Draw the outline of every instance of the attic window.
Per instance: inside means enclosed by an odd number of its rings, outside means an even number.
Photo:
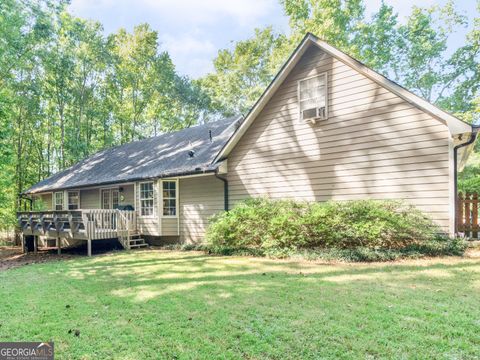
[[[327,99],[327,74],[326,72],[319,75],[300,80],[298,83],[299,116],[301,121],[310,122],[314,123],[318,120],[324,120],[328,118]]]

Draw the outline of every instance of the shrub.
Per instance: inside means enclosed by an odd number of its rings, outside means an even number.
[[[362,258],[362,252],[368,251],[368,258],[373,253],[369,250],[396,250],[395,254],[405,250],[427,254],[432,248],[432,244],[445,250],[448,239],[439,237],[440,229],[424,214],[416,208],[401,201],[379,201],[373,200],[315,202],[301,202],[289,200],[271,200],[264,198],[248,199],[228,212],[221,213],[212,218],[206,234],[209,251],[225,254],[241,250],[273,255],[281,257],[307,249],[355,249],[352,256]]]

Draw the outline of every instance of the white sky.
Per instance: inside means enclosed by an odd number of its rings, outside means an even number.
[[[202,76],[212,70],[212,61],[219,49],[231,47],[233,42],[250,37],[253,33],[254,28],[272,25],[277,30],[285,32],[288,28],[288,22],[283,12],[278,0],[72,0],[69,9],[74,15],[99,21],[103,24],[106,33],[114,32],[123,27],[131,31],[136,24],[146,22],[158,31],[162,47],[169,52],[179,73],[195,78]],[[412,5],[423,6],[429,6],[435,3],[444,4],[446,0],[385,0],[398,11],[401,19],[409,14]],[[458,8],[471,16],[476,13],[475,0],[457,0]],[[380,0],[367,0],[367,11],[371,13],[379,6]],[[463,41],[459,35],[459,41]]]

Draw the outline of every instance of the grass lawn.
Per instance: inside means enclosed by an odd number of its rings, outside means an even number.
[[[319,264],[240,257],[212,257],[196,252],[140,251],[123,252],[90,258],[85,257],[25,266],[0,272],[0,341],[39,341],[54,340],[58,359],[201,359],[222,358],[229,359],[370,358],[469,359],[480,358],[480,258],[420,260],[386,264]]]

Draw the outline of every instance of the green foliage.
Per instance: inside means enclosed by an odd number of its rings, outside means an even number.
[[[455,83],[462,75],[458,71],[458,64],[447,56],[447,45],[450,35],[458,27],[466,24],[466,18],[457,13],[452,3],[448,2],[444,7],[434,6],[430,8],[421,8],[414,6],[411,14],[406,23],[399,26],[395,44],[396,56],[392,66],[396,79],[409,89],[413,90],[429,101],[435,103],[444,103]]]
[[[35,211],[42,211],[48,209],[48,207],[44,200],[43,199],[39,197],[35,198],[32,204],[32,209]]]
[[[232,249],[256,249],[268,254],[276,256],[288,255],[306,249],[387,249],[399,252],[415,250],[425,254],[432,244],[447,240],[439,238],[440,229],[418,209],[399,201],[387,201],[365,200],[338,202],[334,201],[320,203],[316,202],[298,202],[290,200],[271,200],[264,198],[248,199],[230,211],[215,216],[207,229],[206,238],[211,250],[225,254]]]
[[[473,152],[470,156],[465,167],[462,171],[458,173],[458,191],[463,193],[470,192],[476,192],[480,193],[480,154],[477,152]]]
[[[467,242],[459,238],[450,239],[446,238],[437,238],[437,239],[419,244],[409,245],[401,249],[390,249],[365,247],[345,248],[325,248],[303,249],[296,250],[288,249],[269,249],[242,247],[242,248],[222,246],[211,246],[207,245],[199,246],[182,246],[172,249],[175,250],[188,251],[192,250],[199,251],[205,251],[211,254],[230,256],[253,256],[260,257],[267,256],[273,258],[284,258],[314,261],[318,260],[333,261],[358,262],[374,262],[393,261],[401,259],[415,259],[424,257],[453,256],[462,256],[467,248]]]
[[[424,242],[420,244],[412,244],[400,249],[371,248],[366,246],[351,248],[338,248],[306,249],[298,251],[279,251],[267,253],[269,256],[280,257],[298,258],[309,260],[318,260],[335,261],[339,260],[349,262],[372,262],[393,261],[401,259],[413,259],[425,257],[450,256],[462,256],[467,248],[467,241],[457,238],[453,239],[443,238],[438,238],[434,240]]]
[[[0,2],[0,171],[0,227],[11,227],[15,221],[14,211],[18,202],[18,194],[37,182],[99,150],[129,141],[183,128],[207,119],[210,103],[208,96],[192,80],[178,75],[169,55],[159,47],[158,34],[146,24],[139,25],[130,33],[122,29],[106,38],[100,23],[77,18],[66,11],[67,0],[46,0],[32,1],[6,0]]]
[[[212,108],[227,115],[242,113],[247,113],[252,104],[259,98],[265,87],[271,79],[272,75],[277,69],[278,60],[275,52],[286,44],[286,37],[274,32],[272,27],[261,30],[256,28],[254,37],[237,43],[234,50],[220,50],[217,57],[214,61],[215,72],[198,81],[198,83],[212,99]]]

